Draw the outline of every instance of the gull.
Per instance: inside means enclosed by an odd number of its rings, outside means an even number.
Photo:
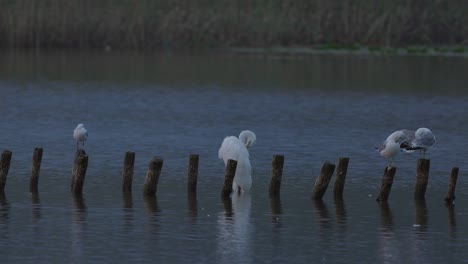
[[[421,153],[422,151],[422,156],[424,159],[426,151],[434,145],[436,141],[436,137],[435,137],[430,129],[426,128],[422,127],[424,128],[419,128],[414,132],[414,136],[412,136],[410,141],[403,144],[402,145],[403,149],[407,152],[412,152],[415,150],[420,150]]]
[[[83,147],[84,145],[84,141],[86,141],[88,137],[88,133],[86,127],[85,129],[84,124],[80,123],[80,125],[79,123],[75,129],[74,128],[73,136],[77,143],[77,152],[79,148],[79,143],[82,142]]]
[[[406,146],[411,139],[414,132],[406,129],[398,130],[390,134],[382,143],[377,149],[380,155],[387,159],[387,166],[393,166],[394,158],[402,149],[402,146]]]

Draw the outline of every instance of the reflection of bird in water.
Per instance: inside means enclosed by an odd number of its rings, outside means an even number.
[[[422,151],[422,156],[424,159],[426,151],[435,144],[436,140],[435,136],[433,135],[432,131],[427,128],[418,128],[411,137],[409,141],[403,142],[402,147],[406,152],[411,152],[415,150],[420,150],[421,153]]]
[[[225,212],[218,214],[218,250],[221,260],[216,262],[223,263],[229,263],[235,260],[239,263],[248,263],[252,262],[251,245],[251,234],[255,232],[252,231],[253,226],[250,219],[251,203],[251,198],[250,193],[246,192],[242,193],[233,193],[232,198],[232,216],[226,216]]]
[[[403,129],[405,130],[400,130],[396,131],[389,135],[385,141],[377,148],[381,156],[385,157],[387,160],[387,165],[392,167],[394,158],[401,150],[402,145],[408,144],[408,141],[411,139],[413,132],[409,130]]]
[[[80,123],[80,125],[79,123],[75,129],[74,128],[73,136],[77,143],[77,151],[79,148],[79,144],[81,141],[84,147],[84,141],[86,141],[88,137],[88,133],[87,130],[84,126],[84,124]]]
[[[235,192],[239,190],[243,192],[250,190],[252,184],[251,171],[251,165],[250,165],[248,148],[252,146],[256,140],[256,135],[252,131],[246,130],[240,133],[239,138],[233,136],[229,136],[224,139],[218,153],[219,158],[224,160],[225,166],[226,166],[229,159],[235,160],[237,161],[237,165],[232,187]]]

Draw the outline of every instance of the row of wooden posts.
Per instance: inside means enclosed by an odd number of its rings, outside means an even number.
[[[75,157],[72,175],[71,188],[71,192],[76,195],[81,195],[83,191],[83,187],[88,164],[88,157],[84,150],[78,150]],[[144,195],[149,196],[156,196],[159,178],[163,163],[163,159],[159,157],[155,157],[150,162],[147,172],[143,190]],[[333,174],[335,171],[335,165],[329,162],[324,162],[321,169],[320,175],[316,179],[312,193],[312,199],[317,200],[322,200]],[[424,199],[429,176],[430,160],[426,159],[419,159],[417,163],[417,168],[416,181],[414,195],[415,199]],[[274,155],[272,162],[272,173],[269,188],[269,193],[270,197],[279,197],[282,178],[284,160],[284,156],[280,155]],[[122,191],[125,193],[131,193],[132,189],[133,176],[135,156],[134,152],[128,151],[125,155],[122,174]],[[343,194],[349,159],[350,158],[344,157],[339,159],[336,171],[336,178],[334,186],[334,195],[336,199],[343,199]],[[380,191],[378,196],[377,201],[383,202],[387,201],[390,193],[396,171],[396,167],[386,167],[382,178]],[[39,175],[42,158],[43,148],[35,148],[34,151],[32,165],[32,172],[30,180],[30,192],[34,193],[38,192]],[[188,190],[189,194],[195,194],[197,189],[197,183],[199,156],[195,154],[191,154],[189,158],[188,181]],[[236,160],[228,160],[225,172],[224,183],[222,187],[221,194],[223,198],[231,196],[232,186],[237,164]],[[0,193],[4,192],[12,155],[12,151],[4,150],[1,156],[0,163]],[[452,204],[455,199],[455,189],[459,171],[458,167],[453,167],[450,176],[449,186],[445,201]]]

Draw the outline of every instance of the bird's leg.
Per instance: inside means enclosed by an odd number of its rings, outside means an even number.
[[[239,195],[241,194],[241,190],[240,186],[239,186],[237,191]]]
[[[76,148],[77,153],[79,149],[79,141],[77,141]]]

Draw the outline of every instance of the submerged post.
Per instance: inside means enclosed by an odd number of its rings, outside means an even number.
[[[417,169],[416,182],[414,195],[415,199],[424,199],[427,186],[428,182],[429,173],[430,165],[430,160],[426,159],[418,159],[417,165]]]
[[[191,154],[189,157],[189,161],[188,178],[188,182],[187,189],[189,194],[196,194],[197,188],[198,167],[199,163],[199,156],[196,154]]]
[[[343,198],[343,194],[344,188],[347,172],[347,170],[349,162],[349,158],[345,157],[343,157],[339,159],[339,160],[336,171],[336,177],[334,187],[334,195],[336,199],[341,199]]]
[[[323,163],[319,177],[316,180],[314,186],[312,195],[312,199],[317,200],[321,200],[323,197],[325,193],[335,168],[335,165],[330,163],[327,161]]]
[[[145,196],[154,196],[156,195],[158,183],[161,171],[163,164],[163,159],[159,157],[154,157],[151,161],[148,168],[144,185],[144,189],[143,191]]]
[[[136,153],[131,151],[127,151],[125,155],[123,166],[122,177],[122,191],[125,193],[131,193],[132,191],[132,185],[134,169],[135,154]]]
[[[229,197],[232,191],[232,187],[233,181],[235,174],[237,165],[237,161],[229,159],[226,166],[226,170],[225,174],[224,183],[222,189],[221,194],[223,198]]]
[[[29,191],[32,193],[37,193],[38,191],[38,185],[40,170],[42,158],[43,150],[42,148],[35,148],[34,150],[32,164],[32,172],[30,180],[30,186]]]
[[[391,189],[396,171],[396,167],[386,167],[384,171],[384,174],[382,178],[380,191],[377,199],[376,200],[380,202],[385,202],[387,201],[390,194]]]
[[[10,165],[12,154],[12,152],[8,150],[4,150],[1,156],[0,163],[0,193],[3,193],[5,188],[7,177]]]
[[[272,165],[272,175],[271,177],[269,189],[269,193],[270,197],[273,196],[278,196],[280,195],[280,191],[282,176],[284,160],[284,156],[282,155],[275,155],[273,156]]]
[[[82,193],[85,178],[88,164],[88,156],[87,156],[85,151],[83,150],[78,150],[75,157],[73,171],[72,179],[71,190],[74,195],[81,195]]]
[[[456,197],[455,196],[455,189],[457,181],[459,169],[458,167],[453,167],[451,171],[449,185],[447,194],[445,198],[445,202],[448,204],[452,204]]]

